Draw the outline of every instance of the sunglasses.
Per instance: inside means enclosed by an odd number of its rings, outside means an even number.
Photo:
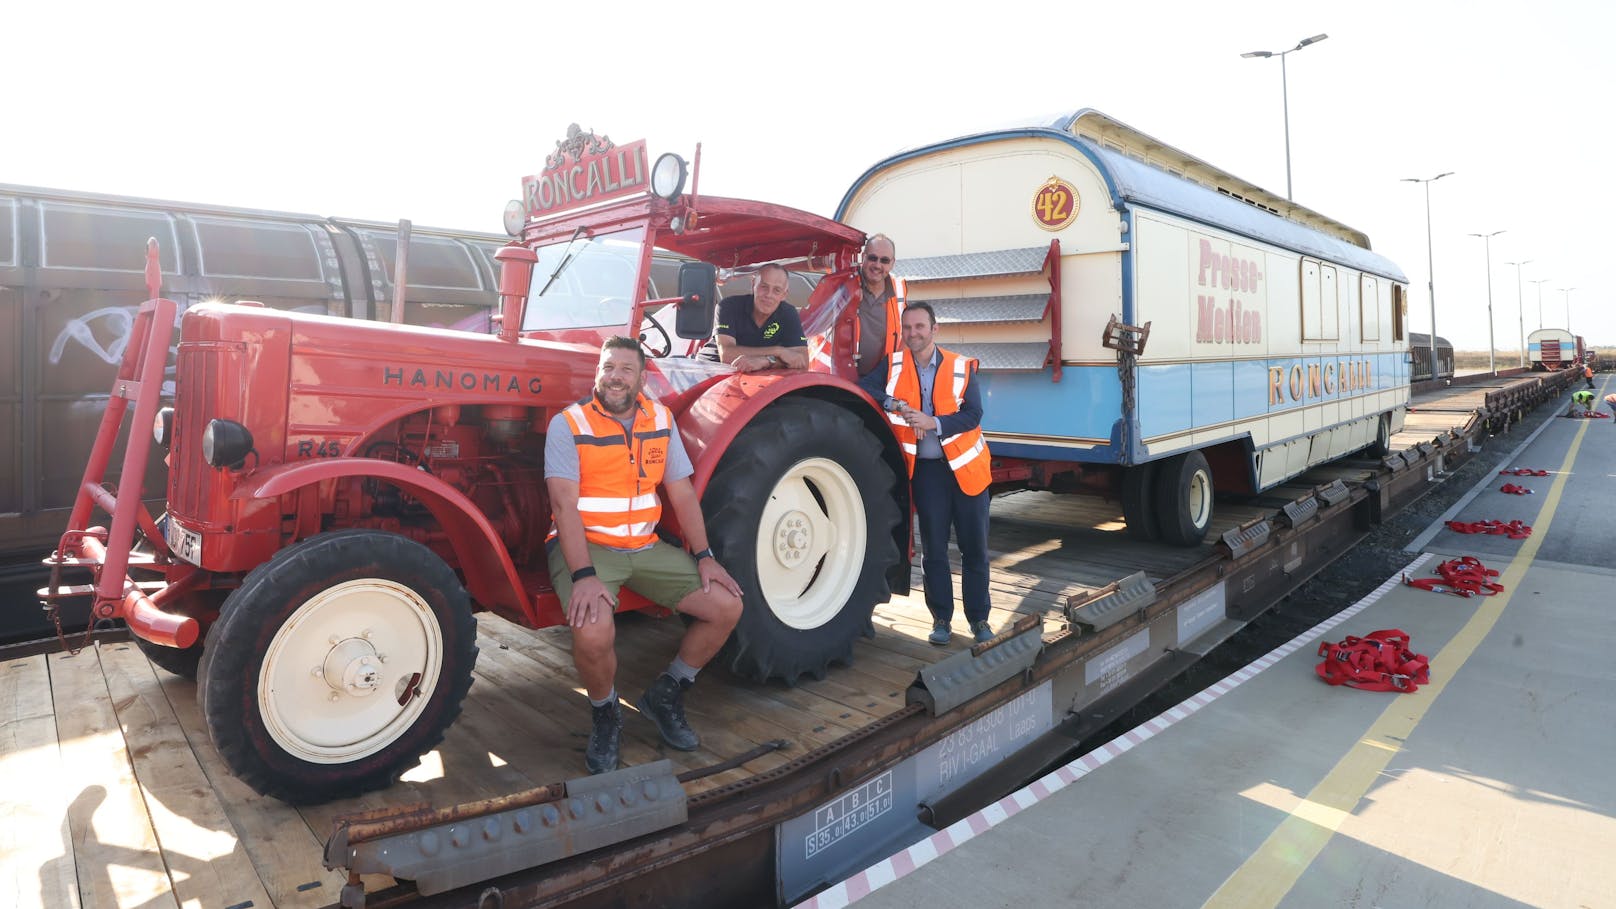
[[[891,264],[893,260],[891,256],[880,256],[867,253],[864,258],[866,262],[877,263],[887,265]]]

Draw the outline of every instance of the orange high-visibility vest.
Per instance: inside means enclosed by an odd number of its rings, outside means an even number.
[[[944,455],[962,491],[968,495],[977,495],[991,484],[990,454],[978,426],[969,430],[939,439]],[[977,361],[937,347],[941,356],[935,375],[932,392],[932,414],[938,417],[954,414],[959,411],[964,402],[966,388],[977,367]],[[923,410],[918,370],[907,348],[890,354],[886,392],[887,396],[904,402],[916,410]],[[888,412],[887,417],[903,450],[909,475],[913,476],[918,436],[900,414]]]
[[[620,550],[641,549],[654,543],[662,506],[656,490],[664,475],[673,425],[671,410],[641,395],[637,400],[632,439],[625,438],[624,424],[602,410],[594,398],[568,406],[563,412],[573,432],[579,460],[579,498],[577,506],[588,542]]]
[[[818,283],[808,302],[808,308],[813,311],[825,301],[839,311],[850,304],[856,308],[862,304],[863,287],[860,269],[856,267],[828,276]],[[901,322],[902,300],[906,294],[906,286],[902,279],[889,275],[894,293],[886,299],[886,326],[882,354],[887,355],[901,348]],[[830,339],[827,335],[816,335],[809,339],[810,368],[830,372],[834,368],[829,355]],[[855,319],[853,341],[855,353],[861,334],[861,323]]]

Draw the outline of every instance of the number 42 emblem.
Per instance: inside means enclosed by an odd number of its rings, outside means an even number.
[[[1052,231],[1060,230],[1071,223],[1076,217],[1079,207],[1079,198],[1074,188],[1068,183],[1052,175],[1036,192],[1033,201],[1033,215],[1040,227]]]

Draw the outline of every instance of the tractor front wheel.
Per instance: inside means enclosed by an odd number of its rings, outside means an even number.
[[[466,592],[451,569],[425,546],[395,535],[366,529],[322,534],[284,550],[248,574],[208,633],[198,672],[198,694],[210,738],[232,772],[259,792],[295,804],[317,803],[386,787],[440,741],[470,687],[476,653],[475,626]]]

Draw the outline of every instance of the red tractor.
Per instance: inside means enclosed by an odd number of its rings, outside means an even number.
[[[564,622],[544,564],[550,509],[541,467],[545,428],[554,413],[591,393],[600,342],[613,334],[639,338],[652,358],[646,392],[671,407],[692,460],[713,549],[744,588],[746,611],[721,658],[733,671],[758,679],[820,675],[833,661],[846,661],[877,604],[908,588],[907,496],[900,453],[875,404],[851,382],[855,308],[816,293],[807,313],[824,329],[816,370],[744,374],[691,356],[712,331],[718,274],[774,261],[808,275],[852,266],[864,236],[840,223],[781,206],[685,193],[685,162],[667,154],[650,167],[642,141],[625,146],[575,131],[506,212],[513,241],[495,255],[501,266],[496,332],[477,334],[275,311],[249,303],[196,305],[180,321],[172,408],[160,400],[176,305],[159,297],[155,256],[147,268],[152,300],[142,306],[67,529],[55,554],[45,602],[91,594],[95,621],[123,619],[154,663],[195,681],[211,739],[234,773],[259,791],[292,802],[318,802],[388,785],[440,740],[470,687],[476,655],[474,611],[488,610],[531,628]],[[139,480],[154,446],[167,452],[167,514],[155,520],[142,504]],[[117,488],[103,482],[130,402],[135,413]],[[93,584],[64,586],[61,567],[91,568]],[[624,589],[620,609],[660,611]],[[111,516],[110,529],[90,525],[97,508]]]

